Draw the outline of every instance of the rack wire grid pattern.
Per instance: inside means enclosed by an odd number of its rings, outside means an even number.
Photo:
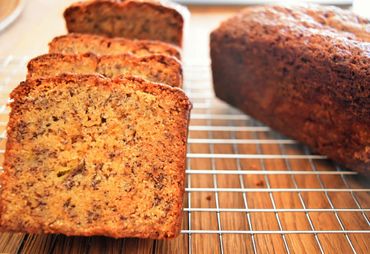
[[[185,79],[184,89],[191,99],[193,106],[189,130],[183,224],[180,237],[176,241],[184,253],[300,253],[332,253],[339,250],[345,253],[369,253],[370,244],[369,240],[370,226],[369,220],[370,192],[368,180],[354,172],[339,167],[320,155],[313,154],[304,146],[275,132],[266,126],[215,98],[212,87],[209,63],[193,63],[184,65]],[[0,58],[0,93],[1,157],[4,152],[6,133],[5,128],[9,112],[6,105],[9,93],[25,76],[28,57],[10,57]]]

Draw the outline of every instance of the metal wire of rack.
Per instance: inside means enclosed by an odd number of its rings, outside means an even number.
[[[216,99],[212,91],[210,69],[207,63],[184,65],[185,79],[184,89],[194,103],[189,130],[184,211],[182,235],[184,247],[187,253],[237,253],[247,249],[255,253],[265,253],[272,249],[276,252],[296,253],[306,249],[308,253],[330,253],[339,248],[345,253],[366,253],[370,247],[369,237],[370,231],[370,193],[369,182],[355,172],[344,169],[334,164],[321,155],[313,154],[305,147],[293,140],[280,135],[252,118]],[[1,142],[0,156],[4,153],[8,112],[7,105],[9,92],[25,77],[26,65],[29,57],[10,57],[0,58],[0,120]]]

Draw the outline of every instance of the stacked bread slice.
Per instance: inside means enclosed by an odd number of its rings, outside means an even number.
[[[0,176],[2,190],[0,195],[0,227],[7,231],[37,233],[60,233],[68,235],[103,235],[111,237],[139,237],[159,239],[175,237],[180,232],[184,187],[187,132],[191,104],[182,89],[182,70],[180,60],[180,50],[175,46],[139,36],[132,38],[109,38],[98,35],[80,34],[71,34],[55,38],[50,44],[50,53],[34,58],[29,62],[27,79],[14,89],[11,95],[11,111],[7,131],[7,140],[4,164],[4,173]],[[135,26],[141,22],[132,12],[139,12],[146,1],[139,1],[124,8],[130,8],[131,18],[126,25]],[[162,13],[165,8],[157,3],[158,12]],[[116,9],[118,17],[122,11],[121,7]],[[95,1],[107,3],[111,1]],[[169,25],[169,31],[174,27]]]
[[[142,40],[132,40],[124,38],[110,38],[102,36],[87,34],[77,34],[72,33],[54,38],[49,44],[49,52],[52,53],[75,54],[92,52],[98,55],[115,55],[125,53],[129,53],[138,56],[146,56],[156,54],[175,57],[175,58],[180,59],[181,58],[180,49],[177,47],[160,41]]]
[[[64,15],[66,22],[67,28],[69,32],[95,34],[113,37],[124,37],[134,39],[146,39],[164,41],[181,47],[183,39],[183,34],[184,20],[187,15],[187,10],[180,6],[164,0],[120,0],[116,1],[108,0],[91,0],[74,4],[65,10]]]
[[[88,74],[98,73],[110,78],[118,77],[128,75],[139,77],[149,81],[167,84],[174,87],[182,87],[182,70],[181,63],[175,58],[162,55],[152,55],[141,57],[129,54],[113,55],[103,55],[99,57],[91,53],[68,55],[57,53],[53,53],[40,56],[31,60],[28,64],[28,74],[27,78],[32,79],[59,75],[65,73]]]

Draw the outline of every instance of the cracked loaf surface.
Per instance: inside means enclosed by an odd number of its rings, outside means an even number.
[[[184,182],[188,117],[191,105],[185,94],[179,89],[164,85],[151,83],[137,78],[109,79],[94,75],[65,75],[57,77],[25,81],[10,94],[12,99],[4,166],[4,172],[1,176],[0,223],[2,229],[9,231],[35,233],[60,233],[68,235],[102,235],[112,237],[140,237],[160,239],[174,237],[180,231]]]
[[[86,1],[73,4],[65,10],[64,15],[68,31],[78,33],[97,34],[112,37],[122,37],[134,39],[143,39],[163,41],[182,47],[184,20],[183,14],[186,15],[186,8],[168,1],[142,0],[98,0],[100,1],[93,0],[91,1]]]
[[[170,56],[180,59],[181,58],[180,49],[175,46],[160,41],[142,40],[132,40],[124,38],[110,38],[103,36],[87,34],[78,34],[73,33],[56,37],[49,43],[49,53],[76,54],[93,53],[99,56],[104,55],[118,55],[128,53],[138,56],[149,56],[155,54]]]
[[[182,67],[179,61],[172,57],[161,55],[155,55],[140,57],[128,54],[122,55],[105,55],[99,57],[91,53],[76,55],[66,55],[56,53],[38,56],[28,63],[28,72],[27,79],[31,79],[56,76],[64,73],[87,74],[94,74],[98,73],[110,78],[118,77],[124,75],[139,77],[152,82],[163,83],[171,86],[178,87],[182,87]]]
[[[354,170],[369,173],[370,163],[370,21],[350,12],[333,7],[305,6],[269,6],[263,7],[248,8],[221,24],[211,35],[211,48],[212,68],[215,92],[218,97],[286,135],[294,138],[306,144],[314,150]]]

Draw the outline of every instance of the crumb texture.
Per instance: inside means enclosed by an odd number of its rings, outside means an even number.
[[[133,76],[142,78],[152,82],[163,83],[171,86],[178,87],[182,87],[182,68],[179,61],[172,57],[161,55],[156,55],[141,57],[128,54],[122,55],[110,55],[98,57],[96,55],[89,53],[82,55],[66,55],[54,53],[40,56],[31,60],[28,65],[28,73],[27,78],[32,79],[46,77],[51,77],[66,73],[87,74],[93,74],[98,73],[110,78],[114,78],[123,75]]]
[[[314,6],[298,6],[294,7],[276,6],[247,8],[223,23],[211,35],[211,48],[212,70],[216,95],[220,98],[286,135],[294,138],[306,144],[315,151],[325,155],[351,169],[368,173],[370,168],[370,100],[370,40],[369,33],[370,21],[354,14],[334,7],[320,7]]]
[[[128,53],[138,56],[149,56],[156,54],[172,56],[180,60],[180,51],[177,47],[160,41],[148,40],[131,40],[123,38],[110,38],[102,36],[87,34],[76,34],[72,33],[67,35],[56,37],[49,44],[49,53],[76,54],[93,53],[99,56],[102,55],[118,55]]]
[[[74,4],[65,10],[64,16],[66,21],[68,32],[95,34],[111,37],[122,37],[134,39],[143,39],[164,41],[178,46],[182,46],[183,26],[184,21],[181,13],[175,9],[163,5],[158,1],[110,1],[105,0],[101,1],[90,1]]]
[[[32,233],[61,233],[69,235],[102,235],[114,237],[148,237],[156,239],[174,237],[180,231],[182,199],[184,188],[184,178],[188,116],[190,108],[189,101],[181,91],[170,87],[147,83],[139,79],[117,79],[113,81],[96,76],[67,75],[61,77],[30,81],[22,84],[11,94],[14,100],[10,117],[4,167],[5,172],[1,177],[2,190],[1,197],[1,228],[12,231],[24,231]]]

